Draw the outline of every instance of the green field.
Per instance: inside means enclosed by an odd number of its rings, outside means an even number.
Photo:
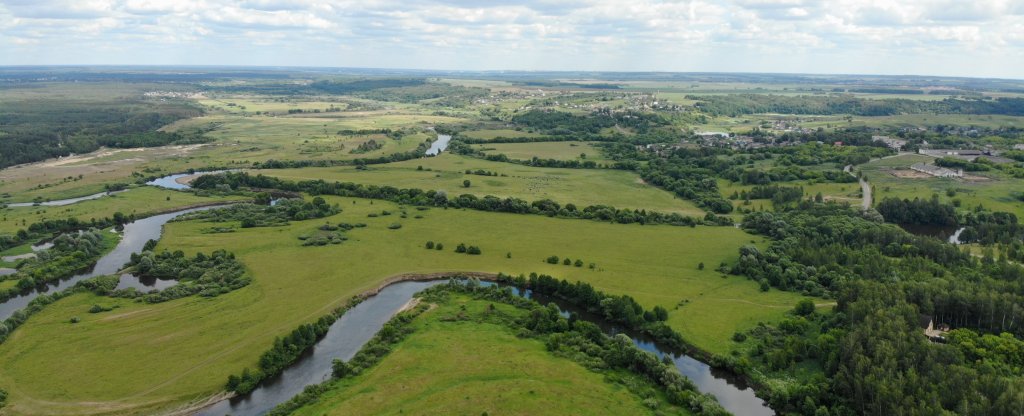
[[[636,173],[618,170],[542,168],[490,161],[449,154],[443,154],[437,157],[425,158],[381,165],[371,165],[365,171],[351,167],[311,168],[271,170],[261,170],[256,173],[292,180],[319,179],[377,185],[445,191],[451,197],[463,194],[482,196],[515,197],[531,201],[548,198],[563,204],[572,203],[580,207],[600,204],[623,208],[655,210],[703,217],[704,212],[689,201],[680,199],[669,193],[643,183]],[[507,176],[484,176],[464,173],[466,169],[488,171]],[[471,186],[467,189],[463,185],[463,180],[470,180]]]
[[[63,206],[8,207],[0,210],[0,233],[13,233],[33,223],[49,219],[76,218],[81,220],[100,219],[113,216],[116,211],[126,215],[133,214],[138,216],[167,211],[190,206],[246,199],[238,196],[226,197],[201,197],[189,192],[183,192],[148,186],[140,186],[121,193]]]
[[[759,292],[757,284],[742,277],[725,277],[711,270],[721,262],[734,262],[739,246],[759,239],[732,227],[683,227],[627,225],[464,210],[410,210],[408,218],[399,218],[395,204],[360,199],[327,198],[346,210],[326,221],[367,223],[369,227],[348,232],[350,240],[338,246],[302,247],[298,237],[311,231],[325,220],[298,221],[284,227],[240,229],[233,233],[203,234],[209,223],[169,223],[159,247],[195,252],[222,249],[232,250],[251,272],[255,280],[248,287],[214,298],[193,297],[152,305],[79,294],[50,305],[23,325],[0,348],[0,386],[11,394],[7,411],[13,414],[55,413],[59,414],[150,413],[209,396],[222,389],[226,376],[255,365],[257,357],[279,336],[322,315],[392,275],[415,272],[472,271],[519,273],[540,272],[571,280],[584,280],[609,293],[630,294],[646,307],[661,305],[670,310],[669,323],[697,347],[724,355],[734,347],[730,337],[736,329],[753,327],[759,321],[778,321],[800,296],[779,291]],[[596,263],[595,270],[544,263],[551,254]],[[460,242],[481,247],[483,254],[475,257],[451,251]],[[91,304],[120,305],[113,313],[85,314]],[[426,240],[445,243],[444,252],[422,248]],[[368,218],[367,214],[386,209],[397,214]],[[83,321],[72,327],[67,321],[77,315]],[[401,222],[403,228],[389,231],[388,224]],[[698,271],[700,261],[711,267]]]
[[[542,340],[518,338],[509,327],[495,323],[475,322],[477,316],[496,313],[520,317],[525,311],[498,303],[496,312],[485,311],[491,302],[469,300],[463,297],[457,297],[423,313],[413,324],[414,333],[399,343],[382,362],[356,377],[330,383],[333,387],[316,402],[297,411],[296,415],[396,415],[483,414],[554,415],[575,414],[598,415],[629,415],[654,414],[653,410],[644,406],[642,398],[630,392],[624,385],[607,382],[604,373],[593,372],[568,359],[556,357],[547,351]],[[682,409],[670,407],[661,399],[660,414],[690,414]],[[459,320],[451,319],[461,313],[472,318]]]
[[[801,187],[804,191],[804,199],[815,197],[820,192],[825,200],[829,200],[848,203],[853,206],[858,206],[861,202],[860,187],[858,183],[843,183],[800,181],[778,182],[772,184],[774,185],[789,187]],[[750,191],[755,185],[743,185],[719,178],[718,183],[720,193],[727,198],[735,192]],[[751,205],[744,205],[743,199],[739,198],[733,201],[734,207],[758,210],[770,210],[775,208],[771,200],[751,200]]]
[[[605,158],[600,150],[593,143],[579,142],[540,142],[538,143],[500,143],[481,145],[473,145],[474,149],[481,151],[488,155],[495,154],[503,154],[514,160],[529,160],[535,157],[543,159],[590,161],[600,164],[613,163],[610,159]],[[586,157],[582,158],[583,153]]]
[[[525,130],[499,129],[485,129],[481,130],[474,130],[463,132],[460,135],[470,138],[488,140],[494,139],[500,137],[510,138],[523,137],[540,137],[540,134]]]
[[[1024,187],[1021,180],[1008,177],[996,171],[980,172],[967,172],[968,175],[977,176],[975,180],[970,179],[926,177],[920,178],[903,178],[892,175],[894,171],[908,171],[910,165],[917,163],[930,163],[935,159],[922,155],[904,155],[873,161],[859,168],[867,177],[875,191],[874,200],[876,204],[885,198],[892,197],[904,199],[928,198],[937,193],[942,201],[949,202],[956,199],[960,200],[962,209],[972,209],[979,205],[993,211],[1011,212],[1020,217],[1024,216],[1024,202],[1014,198],[1014,194],[1024,191]],[[955,190],[955,195],[950,198],[947,194],[947,190]]]

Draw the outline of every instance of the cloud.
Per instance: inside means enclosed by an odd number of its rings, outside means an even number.
[[[193,64],[351,66],[456,69],[552,69],[595,70],[853,72],[930,73],[1024,77],[1016,68],[1023,67],[1024,2],[1015,0],[555,0],[6,0],[0,3],[0,64]]]

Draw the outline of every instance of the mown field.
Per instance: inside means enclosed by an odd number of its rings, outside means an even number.
[[[50,414],[153,413],[206,397],[222,389],[227,375],[255,365],[258,356],[279,336],[328,312],[352,296],[374,287],[389,276],[412,272],[473,271],[519,273],[540,272],[571,280],[584,280],[609,293],[630,294],[646,307],[661,305],[669,309],[669,323],[697,347],[724,355],[734,347],[730,337],[736,329],[750,328],[760,321],[778,321],[800,296],[778,291],[760,292],[757,284],[742,277],[724,276],[712,270],[721,262],[733,262],[741,245],[760,240],[735,228],[620,225],[587,221],[461,210],[408,210],[407,218],[400,218],[399,207],[386,202],[328,197],[346,211],[326,219],[296,222],[284,227],[240,229],[232,233],[204,234],[211,224],[193,222],[171,223],[158,247],[189,252],[232,250],[251,272],[255,280],[248,287],[214,298],[193,297],[152,305],[79,294],[54,303],[28,321],[0,346],[0,387],[11,393],[7,411],[13,414]],[[339,245],[303,247],[298,237],[309,233],[325,221],[369,224],[348,233],[350,240]],[[595,269],[549,264],[543,260],[552,254],[595,263]],[[483,255],[474,256],[452,252],[460,242],[481,247]],[[110,313],[85,313],[94,304],[121,306]],[[444,251],[424,249],[427,239],[445,244]],[[384,210],[395,213],[388,216],[366,217]],[[73,326],[67,322],[75,315],[83,321]],[[399,230],[387,229],[393,223],[403,224]]]
[[[0,233],[13,233],[33,223],[48,220],[68,218],[77,218],[81,220],[100,219],[113,216],[116,211],[127,215],[134,214],[138,216],[152,214],[190,206],[248,199],[240,196],[222,197],[210,196],[212,197],[198,196],[189,192],[183,192],[148,186],[140,186],[129,189],[128,191],[63,206],[8,207],[0,210]]]
[[[966,172],[970,175],[982,177],[978,180],[951,178],[923,177],[919,178],[903,178],[892,175],[892,171],[908,171],[910,166],[916,163],[931,163],[935,158],[919,155],[904,155],[870,162],[858,168],[866,175],[874,190],[875,204],[887,197],[906,199],[921,198],[929,198],[936,193],[944,203],[960,199],[961,209],[972,209],[980,205],[992,211],[1001,211],[1015,213],[1019,218],[1024,217],[1024,202],[1014,198],[1014,194],[1024,193],[1024,183],[1019,179],[1015,179],[995,171],[981,172]],[[951,197],[946,193],[951,190],[955,193]]]
[[[256,173],[292,180],[318,179],[366,184],[445,191],[450,197],[465,194],[481,196],[518,197],[529,201],[551,199],[562,204],[571,203],[581,207],[600,204],[624,208],[655,210],[703,217],[704,212],[689,201],[680,199],[669,193],[643,183],[636,173],[618,170],[543,168],[489,161],[444,153],[437,157],[417,159],[383,165],[373,165],[364,170],[348,167],[284,169],[261,170]],[[500,176],[485,176],[465,173],[466,169],[493,172]],[[470,187],[464,187],[464,180],[470,180]]]
[[[459,313],[473,317],[493,312],[520,317],[525,312],[502,304],[494,304],[496,312],[485,311],[492,302],[472,301],[462,297],[453,299],[425,312],[412,323],[413,334],[399,343],[380,363],[354,378],[333,382],[331,390],[314,403],[297,411],[296,415],[364,415],[511,414],[526,415],[545,414],[630,415],[653,414],[653,410],[644,406],[640,397],[630,392],[624,385],[607,382],[605,374],[591,371],[570,360],[552,355],[541,340],[519,338],[513,331],[499,324],[451,319]],[[690,414],[683,409],[661,406],[661,414]]]
[[[593,143],[579,142],[541,142],[537,143],[498,143],[472,146],[477,150],[489,155],[494,154],[504,154],[511,159],[522,160],[529,160],[535,157],[544,159],[591,161],[600,164],[613,163],[610,159],[605,158],[600,150]]]

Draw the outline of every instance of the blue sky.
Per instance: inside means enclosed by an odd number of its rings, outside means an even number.
[[[487,70],[702,71],[948,75],[986,77],[1024,78],[1024,0],[725,0],[663,1],[559,0],[493,1],[465,0],[238,0],[0,0],[0,65],[79,64],[322,66]]]

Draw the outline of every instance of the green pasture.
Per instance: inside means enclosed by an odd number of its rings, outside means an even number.
[[[737,330],[780,319],[800,296],[778,291],[761,292],[753,281],[712,271],[719,263],[735,261],[740,245],[763,240],[732,227],[687,227],[630,225],[451,209],[409,210],[406,218],[401,218],[401,209],[392,203],[349,198],[327,198],[345,211],[330,218],[297,222],[285,227],[239,229],[231,233],[204,233],[212,224],[196,222],[169,223],[158,248],[192,253],[226,249],[236,253],[255,279],[248,287],[214,298],[191,297],[153,305],[80,294],[58,301],[31,318],[0,347],[0,387],[11,393],[7,410],[10,414],[147,414],[166,411],[209,396],[222,389],[227,376],[252,366],[276,338],[344,303],[352,296],[372,288],[395,274],[464,271],[549,274],[572,281],[583,280],[608,293],[629,294],[646,307],[661,305],[670,310],[669,324],[700,349],[726,355],[735,345],[729,338]],[[303,247],[299,238],[326,221],[368,224],[347,233],[350,240],[338,245]],[[547,264],[543,259],[553,255],[595,264],[595,268]],[[473,256],[452,251],[460,243],[479,246],[484,254]],[[111,312],[95,314],[85,312],[94,304],[120,307]],[[424,249],[427,240],[445,244],[442,251]],[[387,209],[392,215],[367,217]],[[399,230],[387,229],[393,222],[403,225]],[[68,322],[75,315],[82,320],[76,325]]]
[[[331,389],[316,402],[297,411],[296,415],[391,415],[484,414],[554,415],[575,414],[598,415],[630,415],[653,414],[653,410],[644,406],[640,397],[630,392],[625,386],[608,382],[603,373],[591,371],[568,359],[552,355],[541,340],[520,338],[510,329],[499,324],[476,322],[472,318],[485,314],[502,314],[512,317],[525,315],[525,311],[497,303],[495,312],[486,310],[493,303],[457,297],[423,313],[410,327],[415,331],[395,347],[380,363],[354,378],[331,382]],[[661,414],[691,414],[686,410],[670,407],[661,399]],[[468,320],[452,319],[459,314],[470,316]]]
[[[370,165],[363,171],[349,166],[339,167],[260,170],[256,173],[292,180],[305,180],[318,179],[376,185],[444,191],[450,198],[462,194],[472,194],[478,196],[518,197],[529,201],[550,199],[562,204],[571,203],[581,207],[600,204],[623,208],[655,210],[703,217],[703,211],[690,202],[642,182],[638,175],[632,172],[604,169],[576,169],[531,167],[510,163],[495,162],[443,153],[439,156],[380,165]],[[494,172],[500,176],[485,176],[465,173],[467,169]],[[464,180],[470,180],[469,188],[464,186]]]

